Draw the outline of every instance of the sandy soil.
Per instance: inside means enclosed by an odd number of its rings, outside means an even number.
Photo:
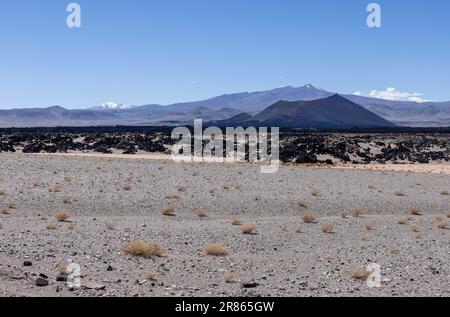
[[[139,157],[127,158],[0,154],[0,207],[6,207],[0,215],[0,295],[5,296],[364,296],[450,296],[450,230],[437,228],[448,224],[450,180],[449,174],[398,172],[385,170],[301,167],[283,166],[277,174],[261,175],[259,167],[247,164],[225,165],[213,163],[177,164],[167,160],[150,160]],[[124,255],[122,246],[134,240],[153,241],[165,249],[165,257],[140,258]],[[70,259],[81,266],[82,288],[69,290],[64,283],[56,281],[60,266]],[[354,280],[350,274],[353,269],[375,263],[381,266],[382,282],[381,288],[368,288],[365,280]],[[206,255],[202,248],[208,243],[217,243],[227,247],[228,255],[216,257]],[[239,226],[233,226],[229,221],[238,216],[243,224],[256,224],[256,233],[249,235],[242,234]],[[317,223],[305,224],[299,215],[307,210],[317,217]],[[63,210],[72,215],[68,222],[58,222],[53,215]],[[39,273],[48,276],[49,286],[37,287],[36,283]],[[173,207],[175,216],[163,216],[160,209],[166,206]],[[350,214],[356,209],[363,211],[364,216],[343,218],[342,213]],[[333,224],[332,233],[324,233],[321,226]],[[196,208],[203,208],[207,218],[198,218]],[[422,216],[409,215],[411,208],[422,210]],[[148,272],[155,272],[155,282],[144,279]],[[234,274],[229,284],[225,280],[226,271]],[[48,223],[56,224],[56,230],[47,230]],[[114,225],[114,230],[106,229],[106,223]],[[31,266],[24,266],[25,261],[33,262]],[[258,285],[249,285],[254,280]]]
[[[450,175],[450,164],[443,162],[444,163],[422,164],[337,164],[333,165],[315,164],[292,165],[284,164],[288,166],[303,168],[303,169],[308,168],[345,169],[360,170],[369,170],[388,171],[401,172],[424,173],[441,174]],[[140,153],[133,155],[129,155],[118,153],[109,154],[95,153],[87,153],[71,152],[73,153],[37,154],[33,154],[40,156],[52,156],[75,157],[104,158],[102,159],[124,159],[147,160],[152,160],[171,161],[172,159],[171,155],[160,153]],[[211,159],[205,158],[204,161],[210,163],[218,163]],[[32,154],[23,154],[26,155],[34,155]]]
[[[341,164],[334,166],[328,167],[326,168],[339,169],[362,170],[388,171],[395,172],[424,173],[450,175],[450,164],[444,163],[440,164],[359,164],[355,165],[347,164],[348,165]]]

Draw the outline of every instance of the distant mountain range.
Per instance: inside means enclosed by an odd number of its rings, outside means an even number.
[[[282,87],[267,91],[230,94],[216,97],[202,101],[182,103],[165,106],[153,104],[131,107],[110,102],[101,107],[78,110],[70,110],[59,107],[4,110],[0,110],[0,127],[41,127],[64,126],[97,126],[120,125],[179,125],[192,124],[192,119],[202,119],[206,122],[220,122],[238,119],[257,122],[276,123],[280,126],[303,127],[328,125],[332,127],[356,124],[360,126],[388,126],[393,124],[402,126],[421,127],[450,127],[450,102],[439,103],[435,102],[419,103],[376,99],[353,95],[344,95],[340,96],[309,84],[301,87]]]
[[[346,98],[364,107],[368,110],[373,112],[387,120],[400,126],[421,127],[450,127],[450,102],[430,102],[420,103],[408,101],[393,101],[366,97],[353,95],[345,95]]]

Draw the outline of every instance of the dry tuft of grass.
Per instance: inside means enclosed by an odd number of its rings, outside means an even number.
[[[231,220],[231,224],[235,226],[238,226],[242,224],[240,219],[236,217]]]
[[[217,244],[206,244],[203,249],[206,254],[210,256],[224,256],[228,254],[228,249],[224,246]]]
[[[165,251],[157,244],[153,242],[146,243],[141,241],[133,241],[123,246],[122,250],[126,255],[136,257],[150,258],[151,257],[161,257],[163,256]]]
[[[112,223],[105,223],[105,226],[107,230],[115,230],[115,225]]]
[[[200,218],[205,218],[207,217],[206,212],[204,208],[197,208],[196,211],[196,215]]]
[[[361,236],[360,239],[362,241],[369,241],[369,237],[365,236]]]
[[[319,192],[317,190],[313,190],[309,193],[314,197],[318,197],[319,196]]]
[[[323,233],[327,233],[328,234],[333,233],[334,227],[334,225],[332,224],[323,224],[322,227],[322,231]]]
[[[69,213],[62,211],[60,212],[59,212],[55,214],[55,218],[60,222],[64,222],[68,220],[71,216]]]
[[[175,194],[171,195],[169,195],[165,196],[165,199],[170,200],[177,200],[181,198],[177,195]]]
[[[215,188],[212,188],[208,189],[208,191],[211,195],[212,194],[216,193],[216,189]]]
[[[301,218],[304,222],[305,223],[314,223],[316,222],[316,218],[312,213],[308,212],[303,212],[305,213],[302,213],[300,217],[301,217]]]
[[[131,191],[132,190],[132,186],[128,184],[124,185],[122,189],[125,191]]]
[[[169,236],[169,232],[167,230],[163,229],[162,228],[159,232],[160,235],[165,237],[168,236]]]
[[[235,278],[235,273],[233,272],[226,272],[224,275],[224,279],[226,283],[233,283]]]
[[[6,207],[6,208],[11,209],[17,209],[17,205],[13,203],[8,203]]]
[[[56,230],[58,226],[56,225],[58,224],[53,223],[49,223],[46,225],[46,229],[49,230]]]
[[[223,187],[223,189],[228,190],[233,190],[231,189],[239,190],[241,187],[241,185],[237,184],[225,184]]]
[[[400,252],[400,250],[396,248],[389,248],[388,251],[390,254],[399,254]]]
[[[146,272],[144,275],[146,280],[151,281],[156,281],[156,279],[157,273],[153,272]]]
[[[406,195],[406,194],[400,191],[396,191],[395,193],[394,191],[394,195],[398,197],[405,197]]]
[[[364,224],[364,227],[368,230],[370,231],[375,230],[375,224],[371,223],[368,223]]]
[[[296,234],[302,234],[303,232],[301,228],[296,228],[295,231]]]
[[[243,225],[240,229],[243,234],[251,234],[255,232],[256,230],[256,225],[252,224],[247,224],[249,225]]]
[[[174,216],[174,211],[175,211],[173,207],[168,206],[164,206],[161,210],[162,215],[167,216]]]
[[[351,278],[355,280],[361,280],[366,279],[370,276],[371,272],[367,270],[368,269],[361,267],[357,267],[359,268],[354,268],[350,273]]]
[[[73,181],[73,177],[67,176],[65,176],[64,179],[65,182],[69,183]]]
[[[0,210],[0,214],[7,215],[9,215],[9,209],[7,208],[1,208]]]
[[[404,218],[402,218],[398,220],[397,223],[398,224],[403,225],[407,225],[408,223],[408,219]]]
[[[341,213],[341,218],[343,219],[347,219],[349,217],[348,213],[344,212]]]
[[[63,203],[66,204],[72,204],[72,200],[68,197],[66,197],[63,199]]]
[[[39,187],[40,185],[41,184],[37,181],[33,181],[32,183],[32,187],[35,188]]]
[[[74,230],[77,226],[75,223],[71,223],[67,225],[67,228],[70,230]]]
[[[363,211],[358,209],[354,209],[352,212],[352,216],[356,218],[360,217],[365,214],[364,213]]]
[[[298,205],[300,208],[307,209],[308,208],[307,204],[303,202],[299,202]]]
[[[65,262],[62,262],[64,263],[60,263],[56,268],[56,271],[61,274],[64,274],[69,273],[67,272],[69,263]]]
[[[411,226],[411,230],[416,233],[419,233],[420,232],[420,228],[419,225],[415,224],[412,224]]]
[[[0,190],[0,195],[5,195],[6,194],[6,190],[2,188]]]
[[[186,188],[183,186],[177,186],[177,191],[181,193],[184,192],[186,192]]]
[[[409,211],[410,214],[412,215],[419,216],[423,215],[423,211],[421,209],[417,208],[411,208]]]
[[[437,228],[440,229],[446,230],[450,229],[450,226],[446,223],[439,223],[438,225],[437,223]]]
[[[447,218],[450,218],[450,212],[448,213],[447,214]]]
[[[53,193],[57,193],[61,192],[61,187],[59,185],[55,185],[51,187],[49,191]]]
[[[444,196],[449,196],[450,194],[448,191],[442,191],[440,194]]]

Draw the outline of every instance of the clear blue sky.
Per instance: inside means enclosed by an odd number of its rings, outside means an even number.
[[[2,0],[0,4],[0,108],[62,106],[73,108],[98,106],[107,101],[136,105],[151,103],[167,104],[179,101],[197,100],[225,93],[270,89],[282,85],[300,85],[311,83],[331,91],[346,93],[394,87],[402,91],[424,93],[426,98],[437,100],[450,100],[450,1],[444,0],[201,0],[85,0],[74,1],[54,0],[32,1],[28,0]],[[366,5],[371,2],[378,2],[382,7],[383,28],[370,30],[366,25]],[[77,1],[82,6],[82,29],[69,29],[66,25],[66,4]]]

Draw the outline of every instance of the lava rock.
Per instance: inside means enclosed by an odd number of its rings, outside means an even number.
[[[67,282],[68,276],[68,274],[64,273],[63,274],[59,274],[56,278],[56,281],[59,282]]]
[[[41,287],[45,287],[49,285],[49,281],[47,279],[40,277],[36,279],[36,286]]]
[[[241,283],[241,286],[244,288],[255,288],[261,285],[255,281],[247,281],[249,282],[245,282]]]

